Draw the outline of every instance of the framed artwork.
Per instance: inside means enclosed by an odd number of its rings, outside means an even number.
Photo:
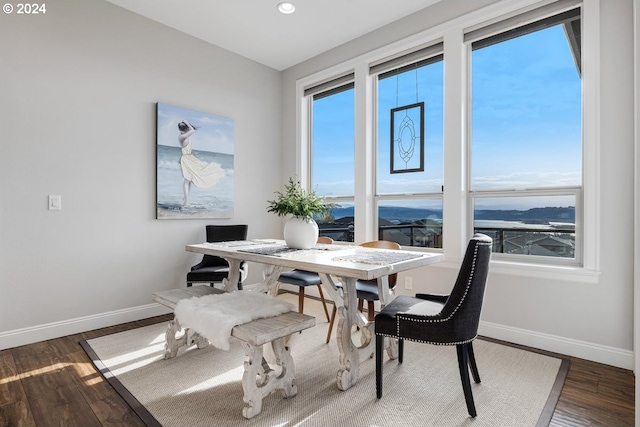
[[[233,214],[234,202],[234,121],[228,118],[178,107],[163,103],[157,103],[157,142],[156,187],[157,219],[231,218]]]
[[[391,109],[391,124],[390,161],[390,174],[424,171],[424,102],[418,103]]]

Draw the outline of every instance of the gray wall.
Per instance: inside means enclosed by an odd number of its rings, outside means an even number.
[[[202,257],[185,251],[184,244],[204,241],[204,224],[249,223],[249,237],[280,237],[281,221],[274,215],[266,214],[267,200],[281,187],[280,170],[281,74],[274,70],[151,21],[103,1],[55,0],[47,3],[46,16],[0,15],[0,128],[2,132],[0,168],[0,348],[156,314],[150,299],[152,291],[184,286],[187,269]],[[158,101],[235,119],[235,215],[229,220],[155,220],[155,105]],[[62,195],[62,211],[47,211],[48,194]],[[261,277],[257,268],[251,268],[252,278]]]
[[[633,368],[633,153],[633,29],[631,0],[602,0],[600,7],[601,22],[600,63],[600,156],[597,160],[600,171],[600,248],[600,275],[594,280],[593,276],[566,275],[562,278],[547,274],[534,275],[512,274],[496,268],[490,275],[482,319],[481,334],[628,368]],[[297,80],[346,61],[476,9],[497,2],[489,0],[478,2],[447,0],[287,70],[283,74],[283,136],[285,157],[283,177],[295,173],[295,85]],[[398,289],[399,293],[430,291],[448,292],[455,278],[456,270],[446,265],[436,266],[413,272],[413,291]]]

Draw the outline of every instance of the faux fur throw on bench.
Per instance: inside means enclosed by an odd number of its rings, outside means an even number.
[[[237,291],[235,292],[184,299],[178,301],[174,310],[176,318],[182,327],[192,329],[209,340],[210,344],[223,350],[229,350],[231,332],[234,326],[246,323],[257,319],[271,317],[295,310],[294,306],[289,303],[259,292],[249,291]]]

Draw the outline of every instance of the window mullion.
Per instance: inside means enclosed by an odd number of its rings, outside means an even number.
[[[466,195],[468,186],[466,169],[468,148],[467,142],[467,120],[468,86],[469,48],[463,41],[463,31],[459,29],[453,29],[444,33],[444,61],[446,72],[444,78],[444,171],[443,181],[445,190],[443,194],[443,248],[446,259],[456,260],[461,258],[465,248],[469,232],[469,212],[466,207],[467,201]]]
[[[371,124],[375,122],[373,118],[373,97],[367,64],[360,64],[355,69],[355,160],[354,229],[354,242],[373,240],[373,231],[377,226],[374,222],[374,214],[375,206],[373,200],[374,188],[373,183],[375,178],[374,169],[374,149],[373,130]]]

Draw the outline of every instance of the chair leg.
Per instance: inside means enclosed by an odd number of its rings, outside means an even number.
[[[304,298],[305,292],[304,287],[299,287],[298,309],[299,314],[300,313],[303,313],[304,305]]]
[[[334,304],[330,320],[329,325],[328,333],[327,334],[326,343],[328,344],[330,341],[332,330],[336,315],[337,311],[337,309],[335,303]]]
[[[466,344],[460,344],[455,346],[457,351],[459,369],[462,383],[463,390],[468,411],[471,417],[476,417],[476,411],[473,399],[469,375],[469,361],[468,348]]]
[[[322,287],[321,285],[318,285],[318,289],[319,293],[323,306],[326,317],[328,322],[330,321],[330,318],[326,303],[326,301],[323,294]]]
[[[362,299],[358,299],[358,311],[363,312],[364,310],[363,311],[364,304],[364,300]]]
[[[404,339],[400,338],[398,340],[398,361],[400,365],[403,361]]]
[[[192,287],[192,282],[187,282],[187,287]]]
[[[382,381],[383,371],[382,364],[383,354],[384,340],[384,336],[380,335],[376,335],[376,348],[375,352],[376,362],[376,395],[379,400],[382,396]]]
[[[469,364],[474,380],[475,383],[479,383],[481,382],[479,374],[476,363],[473,349],[472,342],[470,342],[467,344],[468,352]]]
[[[368,312],[367,313],[369,322],[370,321],[374,321],[375,317],[375,313],[374,302],[372,301],[368,301],[368,309],[367,307]]]

